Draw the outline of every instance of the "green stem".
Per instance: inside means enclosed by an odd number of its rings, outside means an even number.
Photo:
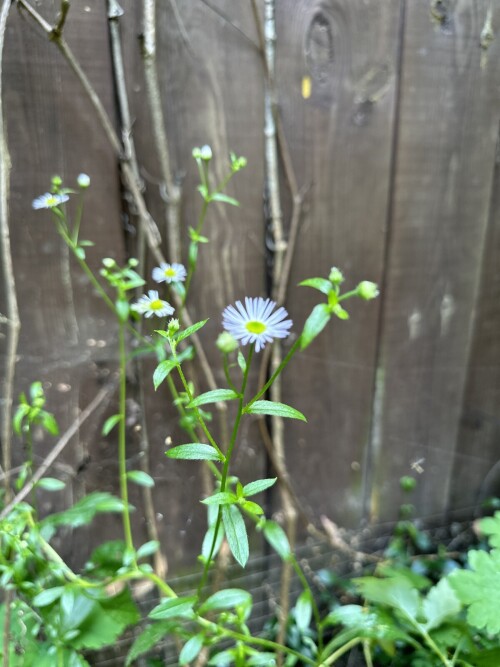
[[[365,660],[367,667],[373,667],[373,663],[370,648],[370,644],[369,640],[364,640],[363,643],[363,651]]]
[[[241,641],[246,644],[253,644],[257,646],[261,646],[272,651],[277,651],[291,655],[302,661],[300,664],[316,665],[315,661],[300,653],[288,647],[266,639],[250,636],[234,631],[222,627],[199,616],[196,620],[205,627],[212,629],[215,634],[222,637],[226,637]]]
[[[126,549],[134,554],[133,563],[136,565],[131,526],[128,498],[127,472],[126,465],[126,355],[124,323],[120,318],[119,320],[119,382],[119,413],[120,415],[118,435],[118,456],[119,468],[120,490],[121,499],[123,504],[122,517]]]
[[[345,644],[332,654],[325,660],[321,662],[319,667],[327,667],[333,664],[341,657],[355,646],[359,644],[363,640],[359,637],[356,637]]]
[[[223,368],[226,380],[230,388],[237,393],[236,387],[235,386],[230,376],[228,361],[228,355],[225,353],[223,353]]]
[[[294,343],[287,354],[271,377],[252,399],[250,400],[244,408],[244,411],[247,411],[250,406],[266,393],[269,388],[284,369],[300,346],[301,337],[299,336]]]
[[[356,289],[345,293],[339,296],[337,302],[340,302],[344,300],[358,295],[358,290]]]
[[[238,410],[234,424],[230,441],[223,466],[222,475],[220,485],[220,491],[225,492],[230,462],[234,448],[243,412],[244,393],[247,385],[250,365],[253,355],[255,347],[253,343],[250,347],[248,356],[246,362],[238,404]],[[197,589],[197,594],[199,598],[208,576],[208,572],[215,548],[222,518],[221,506],[219,506],[214,530],[214,534],[208,558],[205,563],[201,579]]]
[[[197,407],[193,407],[196,417],[203,431],[210,443],[217,451],[221,457],[221,460],[224,460],[224,454],[215,441]],[[185,377],[180,364],[176,366],[185,391],[190,401],[194,398]],[[175,344],[172,347],[172,354],[174,361],[177,361],[177,355],[175,349]]]

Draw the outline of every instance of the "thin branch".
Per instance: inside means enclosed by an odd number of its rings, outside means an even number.
[[[11,4],[11,0],[3,0],[0,16],[0,240],[3,271],[3,280],[6,303],[6,314],[7,334],[3,389],[3,399],[1,413],[1,423],[0,437],[2,448],[2,464],[5,472],[9,471],[12,466],[12,431],[11,427],[15,369],[20,327],[20,322],[10,241],[8,200],[9,192],[10,159],[7,142],[3,111],[3,58],[6,24]],[[9,478],[5,476],[4,480],[6,501],[10,498],[10,491]]]
[[[91,402],[81,413],[70,426],[49,453],[40,465],[30,480],[5,507],[0,514],[0,520],[4,519],[16,505],[26,498],[40,479],[44,476],[47,471],[53,464],[77,432],[81,426],[116,388],[116,382],[101,389]]]
[[[181,193],[180,189],[173,179],[166,126],[163,112],[156,60],[156,0],[144,0],[143,27],[143,58],[146,88],[152,124],[152,129],[156,151],[159,162],[165,189],[167,236],[169,248],[169,257],[171,261],[177,262],[181,261],[180,220],[180,205]]]
[[[70,4],[69,0],[61,0],[61,7],[57,22],[53,28],[52,33],[55,39],[59,39],[62,35],[68,12],[70,8]]]

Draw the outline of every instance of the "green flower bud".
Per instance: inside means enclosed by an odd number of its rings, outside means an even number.
[[[344,281],[344,277],[341,271],[336,267],[332,267],[330,271],[329,277],[329,281],[334,285],[339,285]]]
[[[55,188],[59,188],[62,184],[62,179],[60,176],[56,175],[54,175],[51,180],[52,186]]]
[[[128,265],[130,268],[134,268],[138,266],[139,262],[139,260],[135,258],[130,258],[128,261]]]
[[[179,331],[180,327],[179,319],[173,318],[169,321],[168,326],[168,332],[170,336],[172,336]]]
[[[202,160],[209,162],[212,158],[212,151],[210,146],[208,145],[204,145],[200,150],[200,156]]]
[[[400,486],[403,491],[408,492],[412,491],[416,488],[417,483],[416,479],[410,476],[404,476],[400,478]]]
[[[218,337],[216,341],[216,345],[222,353],[228,354],[236,350],[239,346],[237,341],[230,333],[226,332],[222,332]]]
[[[196,147],[192,149],[192,155],[194,159],[201,159],[201,152],[200,148]]]
[[[102,259],[102,263],[106,268],[110,269],[116,267],[116,261],[112,258],[107,257]]]
[[[87,174],[83,173],[80,173],[77,178],[77,182],[78,186],[82,189],[85,189],[89,187],[90,183],[90,178]]]
[[[365,300],[370,300],[376,298],[379,294],[378,286],[374,283],[369,281],[362,281],[357,288],[357,293],[359,297]]]

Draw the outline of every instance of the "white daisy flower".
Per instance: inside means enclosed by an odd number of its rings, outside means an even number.
[[[32,206],[34,209],[38,209],[47,208],[45,209],[53,208],[69,200],[69,196],[66,194],[58,194],[46,193],[37,198],[32,202]]]
[[[224,329],[230,333],[235,339],[241,340],[242,344],[255,343],[256,353],[264,348],[266,343],[271,342],[276,338],[286,338],[293,323],[288,317],[287,311],[282,307],[272,313],[276,305],[274,301],[260,297],[256,298],[245,297],[245,308],[240,301],[236,301],[236,307],[229,305],[223,312],[222,324]]]
[[[153,290],[149,290],[147,295],[142,295],[137,302],[131,305],[131,309],[141,314],[145,315],[146,318],[150,318],[154,315],[161,317],[165,317],[172,314],[174,312],[174,308],[167,302],[159,298],[158,291]]]
[[[152,272],[152,279],[159,283],[164,282],[170,283],[173,282],[180,282],[185,281],[187,274],[185,267],[181,264],[177,263],[167,264],[169,263],[161,263],[159,267],[155,267]]]

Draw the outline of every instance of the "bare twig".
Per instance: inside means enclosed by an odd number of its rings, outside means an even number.
[[[70,8],[70,4],[69,0],[61,0],[61,6],[59,15],[56,23],[52,30],[52,33],[55,39],[57,39],[61,37],[69,10]]]
[[[143,56],[146,88],[152,123],[152,128],[157,155],[160,165],[165,190],[167,233],[170,260],[176,262],[181,261],[180,220],[180,205],[181,193],[180,189],[173,179],[167,134],[161,99],[156,61],[156,0],[144,0],[143,27]]]
[[[5,364],[3,376],[1,423],[0,437],[2,448],[2,464],[5,472],[9,471],[12,466],[12,435],[11,426],[15,368],[20,326],[14,274],[10,242],[8,201],[9,187],[10,161],[4,123],[3,108],[3,88],[2,83],[3,51],[7,18],[11,4],[10,0],[3,0],[0,16],[0,241],[2,257],[4,291],[6,302],[6,316],[7,334]],[[9,479],[6,475],[4,479],[6,500],[10,498],[10,490]]]
[[[37,483],[44,475],[60,455],[84,422],[88,419],[104,400],[110,396],[116,387],[116,382],[101,389],[91,402],[81,413],[70,426],[45,458],[31,478],[30,482],[26,484],[6,506],[0,514],[0,520],[4,519],[10,512],[14,506],[26,498]]]

